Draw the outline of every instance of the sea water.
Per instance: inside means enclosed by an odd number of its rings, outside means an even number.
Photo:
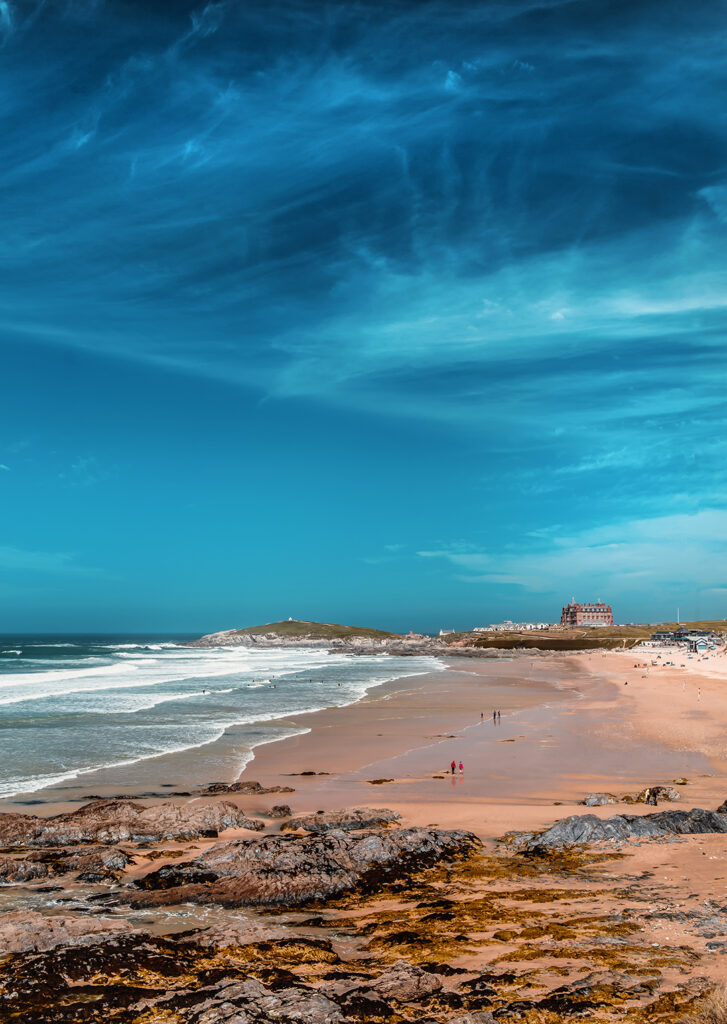
[[[252,756],[255,745],[293,735],[302,729],[279,718],[358,701],[371,687],[389,680],[439,669],[441,664],[435,658],[329,654],[323,649],[190,648],[183,645],[183,638],[116,637],[16,637],[0,636],[0,798],[25,794],[103,769],[153,763],[157,775],[171,756],[194,751],[199,775],[232,782]]]

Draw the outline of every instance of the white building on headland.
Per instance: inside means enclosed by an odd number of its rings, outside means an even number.
[[[439,634],[439,636],[443,636],[452,635],[456,633],[456,630],[452,629],[440,629]]]

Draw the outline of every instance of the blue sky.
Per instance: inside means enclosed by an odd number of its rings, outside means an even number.
[[[727,617],[725,435],[727,291],[727,71],[723,51],[727,8],[719,3],[568,0],[401,3],[163,3],[0,0],[0,207],[4,229],[0,241],[0,630],[208,630],[291,616],[408,629],[463,628],[502,618],[555,618],[567,598],[609,600],[620,621],[684,617]]]

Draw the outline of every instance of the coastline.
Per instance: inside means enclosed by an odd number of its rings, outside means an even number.
[[[152,801],[191,796],[213,782],[260,780],[266,785],[294,785],[296,812],[369,803],[387,804],[418,821],[425,806],[436,806],[440,823],[470,828],[482,838],[492,839],[511,828],[541,828],[553,818],[555,805],[574,808],[592,790],[632,791],[679,775],[695,777],[688,795],[708,807],[720,795],[719,782],[707,784],[709,778],[727,777],[727,750],[715,717],[708,742],[704,706],[687,707],[698,689],[721,706],[718,682],[724,672],[723,662],[691,664],[684,668],[652,668],[648,680],[634,670],[635,652],[596,652],[534,657],[528,651],[481,659],[448,657],[440,670],[394,677],[372,685],[362,697],[348,704],[277,717],[263,723],[281,734],[245,744],[242,763],[236,726],[228,726],[219,738],[204,746],[214,746],[220,769],[218,777],[200,779],[196,771],[197,747],[82,773],[62,783],[0,800],[0,810],[49,815],[75,808],[88,797],[130,796]],[[672,716],[654,696],[654,686],[667,687],[675,707],[679,707],[676,679],[691,679],[680,713]],[[442,778],[452,758],[466,767],[453,792],[443,796]],[[498,726],[492,726],[492,708],[503,712]],[[374,787],[368,780],[382,778],[394,780]],[[256,801],[236,796],[241,805],[253,807]],[[602,816],[613,812],[607,807],[591,809]]]
[[[189,790],[197,790],[214,782],[234,782],[260,746],[285,740],[299,731],[293,720],[301,716],[314,716],[333,707],[346,707],[389,685],[426,676],[436,676],[440,670],[438,662],[427,658],[432,664],[428,671],[403,672],[405,664],[396,664],[396,674],[366,683],[363,693],[340,705],[321,704],[295,713],[270,712],[252,716],[240,712],[240,719],[221,727],[217,736],[159,753],[145,754],[107,765],[71,771],[44,785],[23,788],[11,795],[0,797],[0,811],[28,812],[31,808],[44,815],[70,809],[80,801],[91,796],[149,796],[156,790],[158,796],[190,796]],[[210,763],[205,769],[203,760]],[[386,664],[382,657],[382,670]]]

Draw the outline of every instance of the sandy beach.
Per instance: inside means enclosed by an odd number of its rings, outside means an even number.
[[[658,657],[651,652],[624,651],[566,655],[518,654],[496,659],[448,658],[447,671],[394,680],[373,688],[365,698],[347,706],[279,719],[279,724],[299,730],[297,735],[260,746],[238,779],[296,787],[290,802],[294,812],[378,802],[397,809],[411,822],[436,821],[444,827],[468,828],[489,842],[511,829],[537,829],[572,811],[589,792],[606,791],[620,795],[684,776],[690,780],[683,797],[693,806],[714,807],[727,796],[727,704],[727,653],[685,663],[684,654]],[[183,774],[196,755],[194,751],[86,774],[62,785],[0,802],[0,809],[48,815],[75,806],[86,796],[139,795],[156,789],[185,790],[190,780]],[[235,797],[252,811],[256,810],[254,798]],[[597,806],[591,812],[607,816],[613,808]],[[452,759],[465,770],[450,776]],[[221,743],[234,745],[234,729]],[[493,722],[493,710],[502,716]]]

